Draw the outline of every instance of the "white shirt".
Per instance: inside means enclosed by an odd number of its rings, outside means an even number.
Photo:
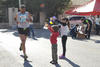
[[[100,18],[96,18],[96,20],[95,21],[97,25],[100,25]]]
[[[69,29],[67,25],[65,26],[61,25],[60,31],[61,35],[61,36],[66,35],[67,36],[69,32]]]
[[[17,16],[17,21],[21,23],[18,24],[18,28],[28,28],[29,26],[29,22],[28,22],[25,20],[30,18],[28,17],[29,13],[27,11],[23,14],[20,12],[17,13],[18,17]]]

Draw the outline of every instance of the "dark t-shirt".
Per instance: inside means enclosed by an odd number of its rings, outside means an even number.
[[[92,21],[88,19],[87,19],[82,23],[85,24],[89,23],[91,27],[92,24]]]

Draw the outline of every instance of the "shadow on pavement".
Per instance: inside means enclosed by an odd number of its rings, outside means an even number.
[[[76,40],[81,41],[88,42],[87,39],[81,39],[80,39],[77,38],[72,40]]]
[[[62,67],[58,64],[56,64],[55,67]]]
[[[29,62],[28,60],[23,62],[25,63],[24,64],[23,63],[24,67],[33,67]]]
[[[44,29],[40,28],[42,29],[34,29],[35,37],[38,38],[44,38],[49,39],[50,35],[50,32],[48,30]],[[18,37],[18,32],[16,28],[16,30],[10,29],[3,29],[5,30],[0,30],[0,32],[5,33],[9,32],[13,32],[13,35],[17,37]]]
[[[50,35],[50,32],[48,30],[42,29],[34,29],[34,33],[36,38],[32,38],[32,39],[37,40],[37,38],[44,38],[49,39]],[[18,31],[16,31],[12,34],[17,37],[19,36]]]
[[[23,58],[25,57],[23,55],[19,55]],[[28,60],[27,60],[29,62],[33,62]]]
[[[92,39],[89,40],[96,42],[94,43],[100,43],[100,40]]]
[[[100,40],[96,40],[95,43],[100,43]]]
[[[42,29],[35,29],[34,31],[36,39],[37,38],[44,38],[49,39],[50,35],[50,32],[48,30]]]
[[[19,37],[19,33],[17,31],[13,33],[14,36]],[[38,40],[38,39],[34,37],[33,38],[31,37],[27,37],[33,39],[34,40]]]
[[[14,36],[19,37],[19,35],[17,31],[13,33]]]
[[[24,65],[23,63],[24,67],[34,67],[29,63],[33,61],[25,60],[24,61]],[[25,57],[23,55],[19,55],[23,58]]]
[[[76,64],[67,58],[62,59],[65,60],[70,64],[73,66],[71,67],[80,67],[80,66]]]
[[[34,40],[39,40],[35,37],[31,38]]]

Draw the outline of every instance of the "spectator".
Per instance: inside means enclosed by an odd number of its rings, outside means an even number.
[[[98,14],[95,20],[96,28],[96,35],[99,35],[100,29],[100,18]]]

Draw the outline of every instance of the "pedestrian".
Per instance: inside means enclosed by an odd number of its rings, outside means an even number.
[[[95,20],[96,30],[96,35],[99,35],[100,29],[100,18],[98,14]]]
[[[52,64],[57,64],[58,62],[57,47],[57,38],[59,35],[59,29],[58,25],[53,25],[51,26],[47,24],[47,26],[50,32],[51,32],[50,41],[52,45],[52,61],[49,62]]]
[[[60,27],[61,40],[62,42],[63,52],[61,56],[58,57],[61,59],[65,58],[66,52],[66,44],[67,38],[69,33],[70,25],[68,18],[62,18],[60,24],[61,24]]]
[[[31,35],[33,39],[35,35],[34,34],[33,23],[33,18],[32,14],[30,14],[31,16],[32,22],[28,23],[30,24],[29,27],[29,35],[27,36],[31,37]]]
[[[91,20],[82,18],[81,20],[84,27],[84,23],[86,25],[85,34],[87,34],[87,37],[85,38],[90,39],[90,35],[92,28],[92,21]]]
[[[20,48],[19,47],[20,51],[23,50],[24,58],[24,60],[27,60],[28,57],[26,53],[25,43],[29,32],[29,22],[32,21],[31,17],[29,13],[29,12],[26,11],[25,5],[21,5],[20,11],[16,14],[15,18],[17,23],[19,36],[21,41]]]
[[[70,32],[70,34],[72,37],[72,39],[76,38],[78,31],[78,29],[76,29],[80,26],[77,24],[76,23],[75,27],[72,28]]]

